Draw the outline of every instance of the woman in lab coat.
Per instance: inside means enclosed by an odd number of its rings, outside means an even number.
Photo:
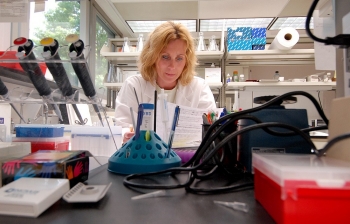
[[[138,103],[154,103],[154,94],[156,89],[159,95],[162,88],[168,96],[167,100],[178,105],[209,110],[215,109],[216,105],[213,95],[208,85],[204,79],[196,76],[195,69],[197,62],[193,38],[184,25],[168,21],[158,26],[149,36],[140,55],[138,66],[141,74],[129,77],[124,82],[117,96],[115,112],[116,124],[125,127],[129,127],[132,122],[130,112],[130,107],[133,108],[135,119],[138,108]],[[129,138],[133,136],[133,133],[128,132],[124,134],[123,142],[126,142]]]

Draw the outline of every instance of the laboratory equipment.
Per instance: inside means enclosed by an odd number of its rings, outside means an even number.
[[[152,172],[163,170],[173,167],[177,167],[181,165],[181,159],[171,148],[168,158],[167,156],[169,148],[167,143],[164,142],[153,130],[153,116],[154,104],[149,104],[141,103],[139,107],[137,125],[135,135],[110,157],[108,163],[108,170],[111,172],[121,174],[130,174]]]

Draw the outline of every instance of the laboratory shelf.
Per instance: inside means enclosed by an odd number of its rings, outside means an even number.
[[[245,91],[269,91],[274,90],[295,91],[313,91],[311,90],[321,91],[334,90],[336,87],[336,82],[230,82],[225,84],[225,87],[226,91],[234,90]]]
[[[225,57],[225,61],[226,65],[286,65],[293,65],[310,64],[314,64],[314,49],[293,49],[289,50],[242,50],[230,51],[226,53]]]

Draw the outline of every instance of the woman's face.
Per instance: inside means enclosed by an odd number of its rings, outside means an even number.
[[[186,44],[184,40],[177,39],[169,42],[169,43],[161,53],[160,57],[156,63],[157,79],[156,81],[159,87],[168,90],[172,89],[177,85],[177,80],[180,76],[186,64]]]

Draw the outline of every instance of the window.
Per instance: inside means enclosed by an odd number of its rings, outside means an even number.
[[[35,12],[35,2],[30,2],[30,13],[29,34],[29,38],[33,41],[36,46],[40,45],[40,41],[44,38],[49,37],[56,39],[60,46],[61,47],[58,53],[62,60],[68,60],[68,49],[69,43],[66,42],[65,39],[68,34],[75,34],[79,35],[80,31],[80,1],[64,1],[46,0],[45,3],[45,10],[43,11]],[[72,86],[79,86],[79,83],[75,73],[70,63],[63,63],[68,77],[70,81]],[[43,48],[39,47],[35,49],[36,55],[41,55]],[[50,73],[47,69],[46,72],[45,77],[50,80],[53,80]]]
[[[99,53],[101,49],[104,45],[107,45],[108,39],[109,38],[114,38],[115,36],[114,32],[108,27],[108,25],[99,14],[96,17],[96,36],[95,47],[96,51],[95,66],[95,86],[97,91],[101,93],[104,93],[101,91],[105,91],[100,87],[103,87],[104,79],[106,75],[108,72],[108,60],[100,55]]]

